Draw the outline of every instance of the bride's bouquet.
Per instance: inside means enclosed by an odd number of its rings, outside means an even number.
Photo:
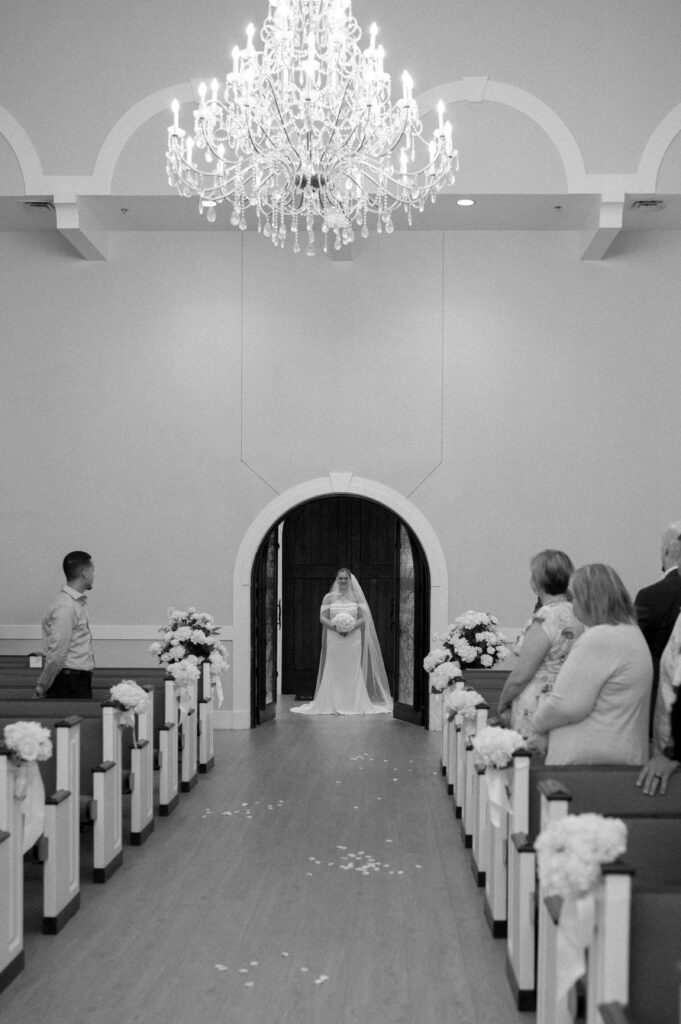
[[[356,626],[356,619],[351,614],[344,612],[340,612],[333,617],[331,621],[336,630],[340,633],[346,635]]]

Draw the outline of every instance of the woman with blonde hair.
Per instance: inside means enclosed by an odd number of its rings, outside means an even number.
[[[534,737],[548,738],[547,764],[644,764],[648,755],[648,718],[653,669],[649,650],[637,623],[633,603],[618,574],[609,566],[597,563],[582,566],[571,576],[569,590],[575,615],[587,628],[574,644],[556,679],[552,692],[540,701],[531,723]]]
[[[560,550],[547,549],[534,556],[530,563],[530,583],[539,603],[513,648],[519,657],[505,684],[497,708],[502,718],[510,717],[510,726],[527,738],[531,721],[541,697],[551,692],[556,678],[575,640],[585,628],[576,618],[566,593],[574,566],[568,556]]]

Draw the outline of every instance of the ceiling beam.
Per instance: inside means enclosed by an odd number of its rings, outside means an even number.
[[[57,228],[83,259],[90,261],[102,261],[107,259],[108,251],[108,235],[87,205],[83,198],[72,194],[54,194]]]
[[[622,196],[615,199],[608,199],[604,197],[601,201],[599,212],[599,226],[591,236],[581,256],[582,261],[603,260],[622,229],[623,225],[624,197]]]

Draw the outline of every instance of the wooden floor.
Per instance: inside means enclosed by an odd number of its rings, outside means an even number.
[[[251,732],[216,733],[216,766],[181,803],[170,819],[157,819],[155,833],[142,848],[126,848],[123,868],[105,885],[84,884],[81,910],[58,937],[40,935],[34,915],[28,914],[25,970],[0,997],[0,1018],[12,1024],[271,1024],[534,1024],[534,1015],[516,1013],[504,974],[504,943],[491,937],[439,767],[439,735],[386,718],[313,718],[289,714],[285,701],[276,721]]]

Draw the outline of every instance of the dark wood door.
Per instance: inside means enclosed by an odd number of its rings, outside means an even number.
[[[255,727],[263,722],[275,717],[277,696],[277,645],[279,624],[278,585],[278,529],[276,525],[263,541],[256,556],[252,572],[251,603],[251,673],[252,677],[251,698],[251,726]]]
[[[282,693],[294,694],[300,699],[312,699],[316,685],[321,645],[320,607],[324,594],[328,592],[339,568],[346,567],[357,577],[371,609],[392,691],[394,684],[395,657],[396,561],[399,521],[392,511],[369,500],[347,496],[333,496],[314,500],[294,510],[285,518],[283,528],[283,610]]]
[[[429,648],[430,617],[429,610],[430,581],[427,563],[421,545],[410,530],[401,522],[399,528],[397,586],[396,686],[394,696],[394,713],[397,718],[427,727],[429,702],[427,674],[423,668],[423,659]]]

